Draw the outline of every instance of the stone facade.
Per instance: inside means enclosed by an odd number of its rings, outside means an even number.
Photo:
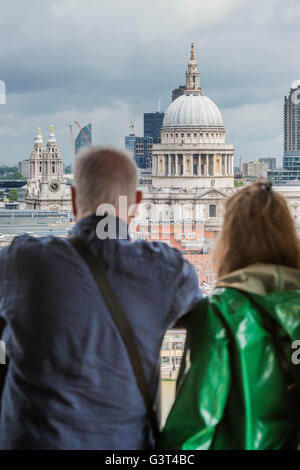
[[[196,223],[204,223],[210,231],[217,232],[221,230],[224,211],[224,203],[227,197],[234,193],[234,146],[225,142],[225,130],[221,114],[214,102],[202,94],[199,72],[192,45],[191,54],[186,74],[186,83],[184,94],[172,102],[166,111],[161,132],[160,144],[153,144],[152,157],[152,187],[144,188],[144,204],[141,216],[145,221],[149,220],[149,210],[159,213],[164,222],[168,216],[171,223],[180,223],[187,220]]]
[[[64,174],[64,162],[53,131],[53,126],[51,126],[51,132],[45,149],[40,130],[38,128],[38,134],[36,138],[33,150],[30,157],[30,176],[27,185],[27,190],[25,198],[25,209],[53,210],[71,210],[71,197],[70,188],[67,184]]]

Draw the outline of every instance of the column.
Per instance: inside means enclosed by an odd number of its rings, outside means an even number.
[[[216,170],[216,155],[214,154],[212,155],[213,163],[213,175],[211,176],[215,176]]]
[[[209,156],[210,155],[206,154],[206,176],[209,176]]]
[[[227,154],[225,154],[224,168],[225,172],[225,176],[227,176],[228,172],[227,159]]]
[[[178,155],[176,152],[175,157],[175,176],[178,176]]]
[[[186,174],[186,155],[184,154],[182,154],[183,170],[183,175],[181,176],[185,176]]]
[[[164,169],[163,166],[164,162],[163,157],[163,155],[159,154],[158,157],[158,173],[161,177],[163,174]]]
[[[171,168],[171,154],[169,154],[168,157],[168,175],[170,176],[172,175]]]

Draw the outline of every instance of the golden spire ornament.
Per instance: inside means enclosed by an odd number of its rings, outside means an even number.
[[[190,60],[195,60],[194,53],[194,44],[192,41],[191,48],[191,55]]]

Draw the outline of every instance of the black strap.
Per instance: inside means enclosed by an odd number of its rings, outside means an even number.
[[[141,393],[147,410],[148,418],[151,424],[154,437],[157,443],[159,435],[159,428],[154,408],[153,402],[150,395],[147,382],[144,371],[138,348],[136,344],[136,339],[130,324],[112,287],[108,280],[105,270],[100,260],[96,259],[90,250],[89,246],[81,238],[73,237],[68,239],[81,256],[88,266],[96,282],[110,313],[113,320],[116,325],[123,340],[136,378],[137,384]]]

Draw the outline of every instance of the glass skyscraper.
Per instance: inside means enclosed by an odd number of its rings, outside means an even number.
[[[285,183],[291,181],[300,180],[300,81],[293,83],[290,90],[289,95],[284,97],[284,145],[283,168],[282,170],[268,171],[268,178],[277,183]]]
[[[185,85],[180,85],[180,86],[172,91],[172,102],[180,96],[184,95]]]
[[[81,131],[79,131],[75,141],[75,150],[76,154],[78,154],[82,148],[88,145]],[[84,127],[83,130],[84,133],[89,143],[92,144],[92,124],[90,123]]]
[[[154,113],[144,113],[144,137],[151,137],[154,144],[155,143],[159,143],[160,139],[160,134],[163,122],[164,117],[164,113],[162,112],[156,112]]]
[[[127,136],[125,136],[125,147],[126,151],[130,153],[133,159],[135,156],[135,146],[137,138],[135,135],[136,134],[131,134]]]
[[[284,156],[290,157],[294,155],[296,156],[300,156],[300,82],[295,82],[297,83],[293,84],[290,90],[289,96],[285,96],[284,103]]]

